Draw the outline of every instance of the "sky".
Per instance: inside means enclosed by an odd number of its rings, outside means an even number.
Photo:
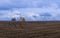
[[[11,20],[12,18],[16,18],[17,21],[20,20],[20,17],[24,17],[26,20],[27,21],[57,21],[55,20],[60,21],[60,0],[0,0],[0,20]]]

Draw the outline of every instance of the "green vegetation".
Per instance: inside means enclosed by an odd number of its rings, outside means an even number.
[[[25,18],[24,17],[20,17],[20,21],[25,21]]]

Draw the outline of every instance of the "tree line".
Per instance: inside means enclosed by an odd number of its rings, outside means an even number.
[[[18,21],[25,21],[25,18],[24,17],[20,17],[20,20]],[[11,22],[12,21],[16,21],[16,18],[12,18]]]

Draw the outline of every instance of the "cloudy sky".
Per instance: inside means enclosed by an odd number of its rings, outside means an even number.
[[[16,18],[17,21],[18,19],[19,21],[20,17],[24,17],[26,20],[27,21],[45,21],[58,20],[60,21],[60,0],[0,0],[0,20],[11,20],[12,18]]]

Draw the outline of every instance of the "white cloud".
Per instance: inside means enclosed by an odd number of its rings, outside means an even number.
[[[59,12],[60,9],[47,8],[24,8],[26,9],[19,8],[21,9],[17,9],[5,10],[1,10],[0,13],[3,13],[5,15],[1,16],[0,17],[1,18],[7,18],[5,17],[10,18],[16,17],[14,18],[20,18],[20,16],[24,16],[25,18],[28,17],[27,19],[30,18],[33,20],[45,20],[43,19],[48,20],[55,20],[53,19],[57,20],[60,19],[59,14],[60,16],[60,10]],[[40,15],[45,13],[48,13],[52,15],[52,17],[51,15],[49,19],[47,19],[48,17],[48,15],[46,19],[44,15],[44,17],[40,16]],[[36,18],[35,18],[32,16],[36,16]],[[11,12],[11,10],[12,10],[12,11]]]
[[[1,7],[8,8],[6,6],[8,6],[9,8],[14,7],[12,9],[9,9],[9,10],[0,10],[0,13],[3,13],[4,15],[0,16],[0,18],[13,18],[14,16],[15,18],[19,18],[20,16],[24,16],[25,18],[28,17],[28,18],[31,18],[32,20],[42,20],[42,19],[44,20],[42,17],[42,16],[39,15],[46,13],[46,12],[52,15],[48,20],[54,20],[54,19],[57,20],[60,19],[59,15],[60,15],[60,9],[58,9],[59,6],[58,5],[59,5],[59,2],[60,0],[58,0],[56,1],[56,0],[2,0],[0,1],[0,9]],[[35,18],[33,16],[36,16],[37,18]],[[9,7],[10,5],[11,7]],[[5,6],[5,5],[7,5]],[[25,8],[24,8],[25,7]],[[45,18],[45,17],[44,18]]]

